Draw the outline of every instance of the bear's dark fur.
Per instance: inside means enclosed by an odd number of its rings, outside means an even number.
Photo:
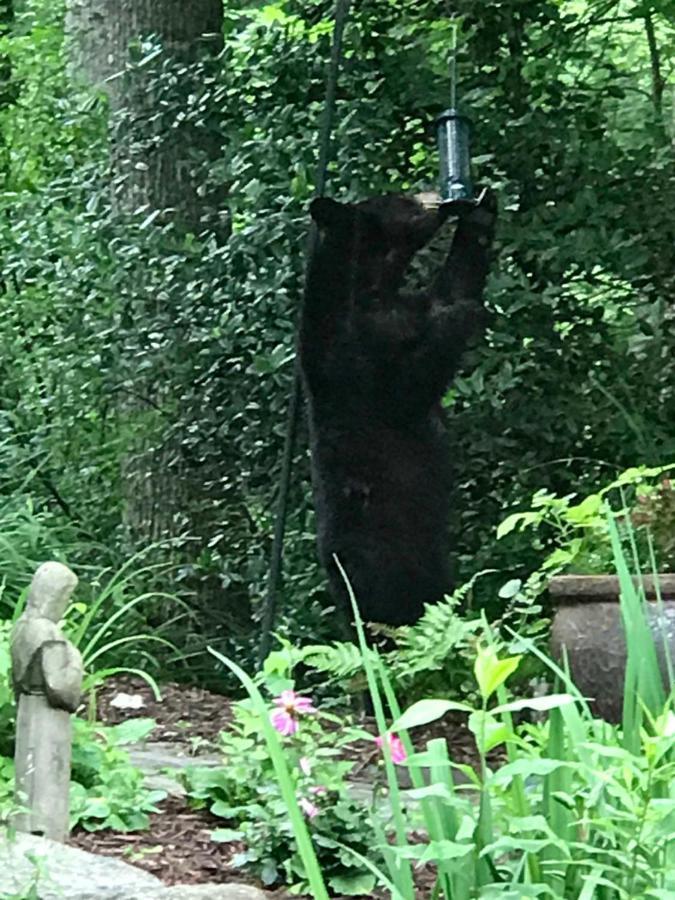
[[[450,588],[448,528],[451,483],[450,456],[440,401],[458,367],[466,344],[486,327],[482,299],[496,210],[493,194],[486,193],[480,205],[462,211],[448,256],[429,290],[411,295],[401,290],[406,270],[415,253],[431,239],[447,216],[447,206],[428,210],[419,200],[391,194],[355,204],[341,204],[329,199],[315,199],[310,209],[320,234],[309,272],[300,331],[300,358],[309,411],[313,481],[320,559],[328,572],[333,595],[343,608],[347,597],[344,582],[333,560],[334,553],[347,573],[364,620],[397,625],[413,622],[421,616],[424,604],[439,601]]]

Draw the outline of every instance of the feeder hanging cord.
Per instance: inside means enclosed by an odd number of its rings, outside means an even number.
[[[293,455],[302,393],[298,353],[296,349],[292,390],[289,403],[280,477],[277,509],[268,576],[267,591],[264,604],[258,653],[258,665],[260,669],[270,650],[272,630],[276,616],[281,575],[288,499]],[[316,174],[316,197],[324,197],[331,146],[338,76],[342,58],[343,37],[351,0],[337,0],[335,9],[333,39],[326,81],[326,92],[323,117],[320,132],[319,155]],[[313,223],[310,231],[306,255],[306,279],[310,270],[318,241],[318,231]]]

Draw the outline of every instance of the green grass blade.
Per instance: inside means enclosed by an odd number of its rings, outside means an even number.
[[[335,562],[344,580],[350,600],[369,690],[379,733],[384,736],[388,730],[378,683],[377,672],[381,665],[381,661],[376,664],[373,660],[379,658],[376,650],[369,648],[354,594],[346,574],[338,558],[334,555]],[[383,746],[383,755],[396,836],[397,844],[402,847],[407,845],[407,830],[395,768],[391,758],[390,749],[385,739]],[[396,857],[394,870],[390,870],[390,877],[404,896],[413,896],[414,892],[412,872],[409,862]]]

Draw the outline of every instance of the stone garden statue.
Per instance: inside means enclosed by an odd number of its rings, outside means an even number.
[[[71,716],[80,702],[83,671],[81,654],[61,633],[59,626],[77,582],[77,577],[64,564],[48,562],[39,567],[31,583],[25,610],[13,630],[11,643],[12,679],[18,706],[15,757],[16,799],[20,810],[13,821],[18,830],[40,835],[58,841],[66,841],[69,829],[69,795],[71,748]]]

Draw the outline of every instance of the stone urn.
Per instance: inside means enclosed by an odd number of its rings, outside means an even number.
[[[620,610],[618,577],[606,575],[592,576],[566,575],[552,578],[549,584],[549,592],[556,610],[553,620],[551,636],[551,649],[557,660],[562,659],[562,646],[566,648],[572,678],[583,695],[592,699],[591,708],[595,715],[615,724],[620,722],[622,717],[624,679],[626,666],[626,645]],[[663,635],[665,635],[672,661],[675,666],[675,575],[659,575],[658,580],[663,606],[663,613],[657,602],[653,576],[642,576],[650,625],[656,640],[656,646],[665,685],[667,672]]]

